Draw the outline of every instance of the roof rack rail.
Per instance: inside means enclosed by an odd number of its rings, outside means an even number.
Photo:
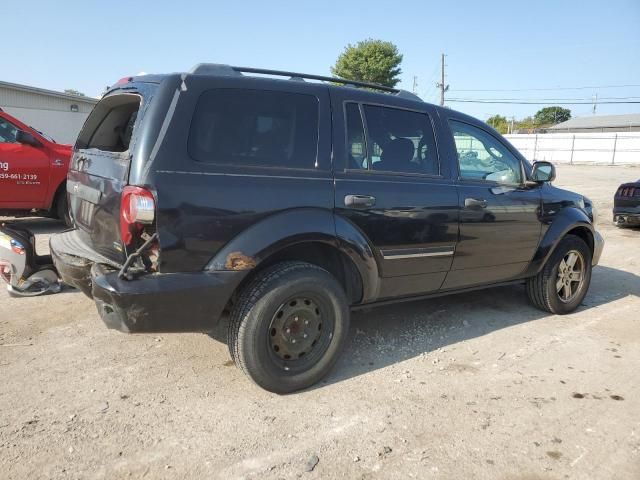
[[[245,73],[260,74],[289,77],[290,80],[301,81],[308,79],[335,83],[378,90],[394,94],[400,97],[414,100],[423,101],[420,97],[410,92],[403,90],[374,83],[351,80],[337,77],[333,77],[295,72],[245,67],[232,66],[223,64],[218,64],[200,63],[193,67],[189,73],[194,74],[205,74],[230,76],[241,75]]]

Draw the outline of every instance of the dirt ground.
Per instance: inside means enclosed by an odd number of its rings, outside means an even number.
[[[559,167],[557,185],[582,192],[594,200],[600,211],[599,227],[607,242],[601,263],[595,270],[590,291],[579,311],[567,316],[550,316],[528,305],[522,286],[507,287],[354,313],[349,344],[333,374],[315,388],[290,396],[277,396],[257,388],[231,364],[226,345],[205,334],[127,335],[105,329],[91,301],[75,290],[50,297],[15,299],[0,290],[0,478],[110,478],[352,478],[375,479],[411,478],[562,479],[639,479],[640,471],[640,230],[620,230],[611,225],[612,197],[619,183],[640,177],[639,168],[568,166]],[[61,228],[52,220],[17,220],[37,230],[39,246],[46,249],[47,235]]]

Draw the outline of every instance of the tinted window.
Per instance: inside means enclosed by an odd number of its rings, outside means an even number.
[[[430,174],[435,175],[439,174],[439,165],[432,125],[427,114],[379,106],[363,105],[368,135],[366,143],[367,147],[366,157],[360,164],[359,168],[393,172]],[[357,149],[358,141],[358,122],[347,118],[348,136],[352,156],[357,159],[353,152]],[[355,117],[355,110],[350,112]]]
[[[0,117],[0,143],[15,143],[16,141],[17,128],[12,124],[3,118]]]
[[[449,121],[457,150],[461,178],[472,180],[486,180],[512,184],[522,184],[522,177],[521,162],[509,151],[507,147],[490,134],[479,128],[458,121]]]
[[[295,168],[314,168],[316,164],[318,137],[318,99],[310,95],[268,91],[229,89],[217,89],[208,91],[202,94],[196,107],[190,130],[188,145],[191,156],[197,161],[236,165],[252,165]]]
[[[348,156],[347,163],[347,168],[354,169],[358,169],[367,168],[367,161],[365,135],[359,107],[356,103],[347,103],[346,107],[347,139],[347,152]]]

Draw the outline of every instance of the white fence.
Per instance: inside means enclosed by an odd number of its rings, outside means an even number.
[[[574,133],[518,134],[505,135],[507,139],[529,160],[544,160],[556,163],[585,164],[613,164],[640,165],[640,132],[621,132],[619,133]]]

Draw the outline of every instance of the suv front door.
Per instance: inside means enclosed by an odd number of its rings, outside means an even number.
[[[505,281],[516,277],[523,272],[533,257],[539,242],[541,231],[539,216],[541,197],[539,188],[525,186],[525,169],[521,159],[502,141],[488,129],[466,119],[457,119],[454,114],[449,117],[448,122],[450,133],[448,155],[458,167],[458,180],[460,219],[460,236],[451,269],[442,288],[449,289]]]
[[[405,107],[373,104],[367,92],[345,90],[345,92],[335,90],[331,91],[334,116],[335,213],[362,230],[370,243],[380,269],[381,281],[378,298],[416,295],[438,290],[450,268],[456,244],[458,227],[457,192],[448,175],[448,169],[441,165],[433,123],[438,118],[428,105],[414,106],[413,101]]]

